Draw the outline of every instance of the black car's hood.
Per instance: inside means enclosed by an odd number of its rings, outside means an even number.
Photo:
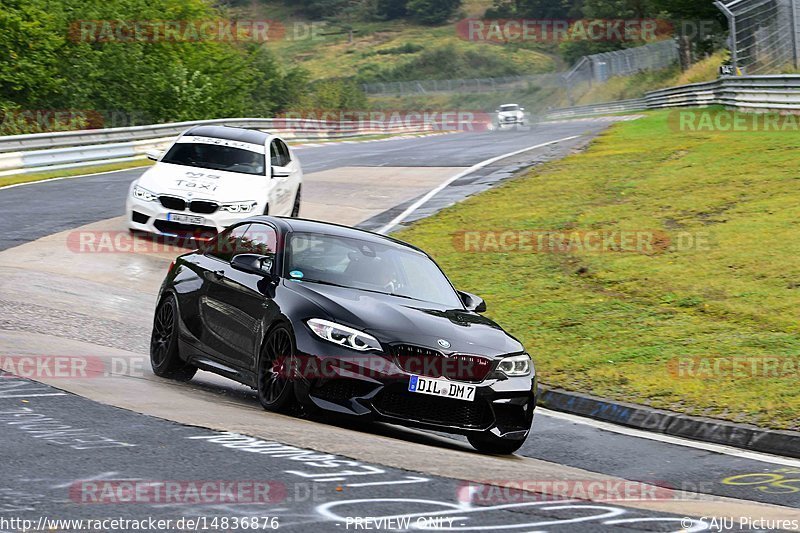
[[[368,332],[384,343],[405,343],[425,346],[442,351],[491,356],[497,356],[524,351],[521,344],[492,321],[475,313],[449,309],[435,304],[377,293],[307,282],[287,281],[283,285],[309,300],[328,313],[327,319]],[[450,343],[449,349],[444,349],[437,343],[441,339]]]

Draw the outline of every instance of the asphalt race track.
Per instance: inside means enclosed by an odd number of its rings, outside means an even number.
[[[143,171],[136,169],[0,189],[0,355],[78,355],[116,362],[87,379],[0,379],[0,442],[3,452],[0,485],[0,532],[23,529],[3,519],[29,518],[28,528],[71,530],[42,520],[105,518],[203,519],[207,530],[233,529],[230,519],[255,518],[261,528],[294,531],[360,531],[356,518],[372,517],[372,530],[431,529],[442,531],[666,531],[714,529],[698,519],[713,514],[800,521],[800,461],[651,435],[543,410],[537,413],[531,437],[515,457],[487,457],[473,452],[464,439],[383,425],[355,426],[347,420],[305,420],[262,412],[251,390],[201,371],[190,384],[170,383],[152,376],[146,359],[155,293],[173,253],[151,249],[143,253],[77,253],[67,244],[76,232],[124,232],[121,217],[129,183]],[[520,154],[482,169],[465,184],[457,182],[418,211],[423,214],[472,192],[476,176],[486,184],[506,177],[522,166],[568,154],[608,126],[608,120],[536,125],[528,131],[465,133],[383,141],[306,146],[297,150],[305,171],[303,216],[377,228],[449,177],[484,160],[564,138],[569,140]],[[495,493],[491,487],[513,479],[550,484],[559,480],[573,487],[630,480],[648,487],[668,487],[661,498],[629,498],[619,501],[559,500],[531,493]],[[231,501],[180,502],[153,496],[154,488],[174,483],[184,489],[192,482],[255,484],[269,489]],[[797,479],[797,490],[774,490],[769,479]],[[124,500],[131,483],[149,495],[133,504]]]

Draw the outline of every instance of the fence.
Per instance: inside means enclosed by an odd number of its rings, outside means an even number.
[[[595,54],[587,57],[592,64],[594,81],[606,82],[610,77],[619,76],[628,76],[644,70],[655,70],[668,67],[677,62],[679,58],[678,45],[674,40],[666,40],[648,45],[617,51]]]
[[[562,86],[561,73],[548,73],[536,75],[500,77],[494,78],[483,78],[436,80],[419,80],[400,82],[384,82],[363,84],[362,88],[367,95],[395,95],[422,94],[439,92],[450,93],[481,93],[518,88],[523,88],[530,84],[539,87],[558,87]]]
[[[719,0],[714,3],[728,18],[730,29],[730,44],[733,65],[741,69],[747,74],[760,74],[777,73],[800,67],[800,0]]]
[[[765,76],[727,77],[715,81],[674,87],[650,92],[642,99],[631,100],[552,110],[545,115],[545,120],[592,116],[624,111],[636,111],[665,108],[719,105],[746,111],[761,112],[765,111],[788,112],[800,112],[800,75],[763,75]]]
[[[678,46],[674,40],[666,40],[657,43],[618,51],[585,56],[570,71],[525,76],[440,80],[421,80],[363,84],[362,88],[367,95],[397,95],[422,94],[439,92],[452,93],[478,93],[512,89],[531,85],[542,88],[564,88],[569,90],[582,84],[589,84],[596,81],[602,83],[614,76],[627,76],[643,70],[666,68],[678,61]]]

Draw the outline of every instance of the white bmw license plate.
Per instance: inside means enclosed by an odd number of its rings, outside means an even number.
[[[412,375],[410,378],[408,389],[410,392],[450,398],[467,401],[473,401],[475,397],[476,386],[455,383],[445,380]]]
[[[202,225],[206,222],[204,217],[174,213],[167,213],[167,220],[170,221],[187,224]]]

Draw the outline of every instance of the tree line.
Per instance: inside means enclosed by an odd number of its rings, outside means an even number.
[[[224,12],[204,0],[4,0],[0,15],[0,135],[85,127],[138,124],[226,117],[266,117],[296,106],[336,108],[364,105],[363,96],[354,83],[338,79],[313,84],[302,67],[282,65],[263,43],[247,38],[218,38],[198,40],[193,38],[203,22],[227,20]],[[113,117],[115,124],[103,123],[102,117]],[[167,37],[166,28],[176,30]]]

